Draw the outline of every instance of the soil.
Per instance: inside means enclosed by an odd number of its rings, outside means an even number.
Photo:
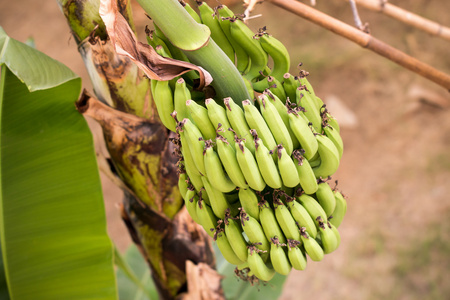
[[[263,14],[250,22],[253,30],[266,25],[269,32],[284,42],[290,52],[293,61],[291,73],[297,73],[296,63],[303,62],[302,68],[310,72],[309,79],[318,95],[327,103],[343,126],[341,132],[345,145],[345,152],[339,170],[333,178],[339,180],[339,187],[349,199],[347,216],[339,229],[342,239],[340,248],[319,263],[309,262],[306,270],[301,272],[293,271],[288,278],[281,300],[298,299],[448,299],[450,292],[450,218],[450,186],[447,181],[450,175],[450,94],[441,87],[369,51],[268,3],[257,5],[254,15]],[[63,16],[55,1],[22,1],[0,1],[0,24],[10,36],[22,41],[33,36],[37,49],[64,63],[83,78],[84,86],[90,89],[89,79]],[[359,8],[363,22],[368,22],[372,35],[413,56],[449,74],[450,70],[449,41],[434,37],[380,14]],[[106,178],[102,176],[108,224],[108,232],[120,250],[124,251],[131,242],[119,216],[117,205],[121,200],[121,192]],[[435,0],[390,1],[390,2],[450,27],[448,16],[450,2]],[[350,24],[354,21],[346,1],[318,1],[316,8]],[[133,2],[135,19],[141,40],[147,20],[137,4]],[[234,10],[242,12],[243,8],[238,5]]]

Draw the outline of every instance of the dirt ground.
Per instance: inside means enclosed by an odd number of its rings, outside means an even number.
[[[448,180],[450,173],[450,94],[442,88],[344,39],[268,3],[257,6],[255,13],[263,16],[252,21],[251,27],[255,29],[266,24],[269,32],[284,42],[290,51],[293,62],[291,73],[295,73],[297,62],[303,62],[303,68],[311,73],[309,78],[316,92],[329,106],[343,126],[342,133],[345,149],[340,168],[334,178],[339,180],[339,186],[348,197],[348,210],[346,218],[340,228],[342,242],[339,249],[319,263],[309,262],[307,270],[301,272],[293,271],[287,281],[281,299],[450,299],[450,187]],[[32,35],[38,49],[66,64],[84,79],[84,85],[90,89],[89,79],[65,21],[55,1],[22,1],[0,1],[0,24],[11,37],[24,41]],[[449,74],[450,70],[450,43],[407,26],[386,16],[360,8],[360,15],[363,21],[369,23],[372,35]],[[102,178],[108,219],[108,232],[121,250],[125,250],[130,240],[120,220],[116,206],[121,200],[120,192],[106,178]],[[450,27],[450,2],[438,0],[389,1]],[[351,10],[345,1],[319,1],[317,8],[352,25]],[[146,20],[142,12],[134,4],[137,29],[142,36]],[[235,10],[243,12],[239,5]]]

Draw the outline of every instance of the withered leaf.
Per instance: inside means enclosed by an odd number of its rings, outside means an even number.
[[[118,10],[116,0],[101,0],[99,12],[102,19],[105,24],[109,37],[118,54],[125,55],[135,62],[138,66],[149,78],[163,81],[170,80],[187,72],[194,70],[198,72],[200,77],[200,82],[197,89],[201,90],[204,86],[209,85],[212,81],[211,75],[204,69],[191,63],[177,60],[160,56],[151,46],[137,41],[136,36],[125,19]]]

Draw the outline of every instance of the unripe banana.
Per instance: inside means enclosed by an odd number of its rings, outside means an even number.
[[[290,57],[288,51],[281,41],[278,40],[272,36],[264,32],[265,28],[263,28],[263,32],[260,31],[259,38],[260,43],[262,47],[268,54],[268,55],[272,57],[273,61],[273,65],[272,72],[269,74],[281,81],[283,80],[283,75],[289,71],[290,65]]]
[[[201,132],[200,131],[197,126],[192,123],[189,119],[185,118],[182,122],[182,126],[188,147],[189,147],[191,155],[196,167],[201,175],[206,175],[206,171],[204,165],[204,160],[203,151],[205,147],[205,142]],[[181,144],[186,147],[186,144]]]
[[[313,169],[316,179],[320,177],[325,178],[334,174],[337,170],[339,166],[339,155],[338,151],[332,141],[327,137],[323,135],[315,135],[318,142],[319,148],[318,146],[318,151],[320,158],[320,164],[318,167],[314,167]]]
[[[202,23],[201,20],[200,16],[197,13],[189,4],[190,3],[183,2],[185,1],[180,1],[180,3],[186,10],[197,23]]]
[[[318,188],[316,192],[316,197],[319,203],[322,207],[328,217],[334,212],[336,204],[336,200],[333,192],[331,188],[327,182],[322,181],[318,184]]]
[[[332,224],[329,221],[328,223],[328,227],[331,227],[331,229],[335,235],[336,237],[337,243],[337,247],[339,246],[341,241],[341,237],[339,232],[337,228]]]
[[[245,114],[246,121],[251,129],[255,129],[266,147],[270,150],[274,150],[277,145],[273,136],[263,117],[258,110],[248,99],[242,102]],[[274,152],[273,158],[275,159],[276,155]]]
[[[260,209],[259,211],[258,201],[259,203],[257,196],[253,190],[251,189],[245,189],[241,188],[240,190],[239,188],[239,194],[240,203],[247,214],[259,221],[260,219],[259,214],[260,216]]]
[[[281,100],[285,103],[287,99],[287,97],[286,93],[283,88],[282,84],[279,80],[272,76],[269,76],[268,78],[268,82],[269,86],[268,89],[270,92],[271,93],[275,95]]]
[[[263,71],[267,64],[268,60],[267,54],[261,46],[258,40],[253,38],[254,34],[241,20],[237,19],[231,19],[230,30],[231,36],[244,50],[248,55],[251,61],[251,65],[249,70],[245,77],[250,80],[260,75],[259,71]]]
[[[168,47],[163,39],[156,34],[156,30],[147,35],[147,40],[149,44],[153,47],[158,54],[164,57],[173,58],[171,53]]]
[[[234,64],[234,50],[228,39],[222,29],[219,23],[218,17],[212,8],[205,2],[198,2],[198,7],[201,15],[202,23],[208,26],[211,32],[211,37],[230,59]]]
[[[318,144],[317,140],[307,122],[303,118],[300,114],[304,114],[299,111],[289,110],[288,114],[290,127],[295,136],[300,144],[301,148],[305,150],[304,155],[309,161],[317,152],[318,148]]]
[[[155,85],[153,97],[160,119],[164,126],[170,130],[174,132],[176,131],[176,121],[172,118],[171,114],[174,110],[173,99],[173,95],[172,90],[169,85],[169,81],[157,81]]]
[[[265,235],[268,240],[269,240],[274,237],[277,236],[280,242],[282,243],[286,243],[286,239],[283,232],[280,227],[276,219],[275,213],[274,212],[267,202],[265,203],[260,205],[260,222],[264,230]]]
[[[312,98],[310,94],[305,90],[303,86],[300,86],[297,90],[296,97],[296,101],[298,105],[303,107],[305,110],[304,114],[313,125],[314,129],[318,132],[322,132],[322,121],[319,110],[316,106],[314,98]]]
[[[294,162],[296,167],[301,187],[303,191],[307,194],[313,194],[318,190],[318,186],[313,170],[310,165],[307,159],[304,158],[299,150],[295,149],[293,153]]]
[[[281,201],[276,203],[275,208],[275,213],[277,221],[281,228],[284,234],[287,239],[298,240],[300,240],[300,234],[299,229],[293,217],[287,207],[286,207]]]
[[[250,243],[254,245],[259,249],[263,251],[270,251],[270,245],[268,241],[265,236],[264,231],[259,222],[254,218],[246,214],[244,210],[241,210],[241,216],[240,214],[241,221],[243,225],[242,227],[250,242]]]
[[[293,149],[293,145],[291,137],[287,128],[276,108],[270,100],[269,100],[267,95],[262,95],[256,98],[260,106],[260,110],[262,115],[266,122],[273,136],[278,144],[282,144],[289,156],[292,154]]]
[[[288,257],[290,262],[292,266],[295,270],[303,270],[306,268],[307,262],[305,254],[299,249],[297,245],[298,241],[288,240]]]
[[[244,139],[246,147],[253,153],[255,153],[255,147],[253,138],[250,133],[250,129],[245,119],[244,113],[241,107],[235,103],[230,97],[224,99],[224,103],[226,108],[226,113],[229,121],[232,127],[235,131],[239,138]]]
[[[201,201],[199,201],[197,206],[196,207],[196,211],[198,219],[198,223],[202,226],[209,236],[213,238],[215,229],[216,228],[218,219],[217,218],[214,214],[210,207],[205,203]]]
[[[156,47],[159,43],[160,44],[164,47],[164,51],[169,55],[165,57],[168,57],[173,58],[179,60],[189,62],[189,60],[185,54],[178,48],[173,45],[164,34],[156,24],[154,22],[155,31],[153,36],[155,36],[165,43],[165,47],[160,41],[156,40],[155,41]],[[196,71],[191,71],[183,75],[188,79],[193,80],[200,77],[199,76]]]
[[[250,98],[251,100],[255,99],[255,96],[251,81],[250,81],[246,78],[242,77],[242,79],[243,79],[248,92],[249,92]]]
[[[187,182],[188,178],[186,173],[185,172],[179,174],[178,185],[179,190],[181,195],[182,195],[183,198],[183,200],[188,190],[188,184]]]
[[[211,206],[212,209],[215,215],[220,219],[224,219],[225,217],[225,212],[229,207],[229,206],[223,193],[212,187],[209,181],[206,176],[202,176],[202,179],[205,190],[208,195]]]
[[[276,273],[274,269],[270,268],[265,264],[263,259],[257,251],[257,250],[253,248],[249,248],[248,251],[248,258],[247,262],[250,269],[254,274],[257,278],[263,281],[268,281],[272,279],[275,274]]]
[[[192,100],[188,100],[184,102],[188,110],[190,118],[199,129],[205,139],[210,140],[208,139],[214,140],[216,136],[216,131],[208,116],[208,110],[204,107],[198,104]]]
[[[228,240],[234,252],[238,258],[242,261],[247,261],[248,252],[247,251],[247,244],[242,234],[242,230],[241,226],[239,222],[233,219],[227,218],[225,221],[225,232],[228,238]]]
[[[217,152],[227,174],[233,183],[240,188],[248,188],[248,185],[243,174],[238,162],[235,149],[230,145],[226,139],[219,135],[216,140]]]
[[[298,173],[295,164],[292,159],[287,153],[283,146],[281,144],[277,146],[278,167],[283,183],[287,187],[295,187],[300,183]]]
[[[298,200],[307,211],[316,224],[316,225],[320,224],[318,219],[327,220],[327,217],[325,212],[318,202],[313,198],[312,197],[305,194],[302,194],[298,199]]]
[[[257,136],[256,130],[252,129],[251,131],[255,141],[255,149],[256,147],[255,157],[261,174],[263,178],[267,185],[274,189],[278,189],[282,187],[282,181],[278,171],[278,169],[272,157],[272,153],[266,148],[261,140]]]
[[[335,190],[334,193],[335,198],[336,202],[336,206],[334,211],[331,215],[329,219],[330,223],[336,227],[337,228],[339,227],[346,213],[347,207],[347,203],[345,199],[339,191]]]
[[[319,237],[325,254],[331,253],[332,252],[336,250],[339,244],[338,243],[336,234],[335,234],[331,228],[331,224],[329,228],[328,224],[321,221],[319,224]]]
[[[192,219],[197,223],[200,223],[200,220],[198,216],[196,211],[198,204],[198,195],[194,192],[196,191],[188,190],[184,196],[184,202],[187,210]]]
[[[211,122],[216,129],[220,128],[218,134],[224,136],[231,144],[234,139],[234,133],[228,130],[231,126],[228,120],[225,109],[219,105],[211,98],[205,100],[205,103],[208,110],[208,115]]]
[[[324,252],[323,250],[315,239],[309,236],[305,229],[304,231],[301,232],[301,239],[306,252],[311,259],[311,260],[316,261],[320,261],[322,260],[324,256]]]
[[[185,169],[188,176],[192,184],[197,192],[200,192],[203,186],[200,173],[195,165],[188,143],[185,136],[185,132],[181,131],[180,133],[179,131],[180,137],[181,145],[181,152],[183,156]]]
[[[236,189],[236,185],[230,180],[228,176],[225,172],[222,164],[217,153],[213,149],[211,140],[207,140],[205,143],[204,160],[206,175],[208,177],[209,181],[214,188],[222,193],[227,193],[232,191]]]
[[[237,140],[235,144],[236,157],[240,168],[243,174],[246,181],[251,188],[257,191],[261,191],[265,188],[266,184],[262,177],[257,164],[255,158],[249,149],[245,145],[242,141]]]
[[[298,80],[296,80],[294,76],[288,73],[285,73],[283,76],[283,87],[287,96],[291,102],[295,102],[296,100],[296,91],[300,84]]]
[[[186,101],[192,98],[189,90],[187,87],[185,82],[183,78],[179,78],[176,83],[175,85],[174,96],[174,106],[175,110],[177,113],[177,119],[182,120],[189,117],[189,113],[188,110],[186,106]]]
[[[261,93],[270,87],[269,82],[268,83],[269,76],[262,78],[261,80],[252,82],[252,87],[254,90],[255,91]]]
[[[216,242],[219,249],[224,258],[230,263],[236,265],[240,265],[244,263],[244,261],[240,260],[233,250],[225,233],[226,232],[220,232],[217,236]]]
[[[301,73],[300,71],[300,76],[298,76],[298,79],[300,83],[300,85],[302,85],[306,87],[306,90],[313,100],[316,96],[314,90],[312,86],[308,80],[307,80],[306,76],[310,75],[309,74],[308,72],[302,71]],[[321,105],[316,108],[320,109]]]
[[[326,109],[325,104],[321,110],[322,122],[322,123],[326,125],[327,124],[329,125],[339,133],[340,133],[340,128],[339,124],[335,118],[329,113],[327,107]],[[319,99],[318,96],[317,98]]]
[[[293,201],[287,206],[290,210],[292,216],[298,225],[300,227],[304,227],[307,232],[312,238],[316,238],[317,234],[317,230],[316,225],[314,221],[306,209],[299,202],[295,201]]]
[[[338,151],[339,155],[339,159],[341,159],[343,154],[344,144],[343,146],[343,141],[338,131],[334,129],[331,125],[327,125],[323,127],[323,130],[325,134],[333,143]]]
[[[271,262],[273,267],[276,272],[282,275],[287,275],[290,273],[291,269],[292,268],[284,249],[282,247],[279,242],[277,237],[276,237],[271,240],[270,255]]]
[[[231,24],[230,20],[234,17],[234,13],[225,5],[219,5],[217,9],[219,16],[219,23],[223,31],[227,37],[235,52],[236,60],[236,66],[238,70],[242,73],[245,71],[250,64],[250,59],[248,55],[245,50],[241,47],[239,43],[232,38],[230,28]]]

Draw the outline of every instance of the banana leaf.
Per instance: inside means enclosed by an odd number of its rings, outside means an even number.
[[[129,247],[124,256],[122,256],[116,249],[115,262],[117,269],[117,277],[119,297],[120,300],[155,300],[160,299],[146,261],[135,245],[134,244]]]
[[[277,299],[282,293],[284,283],[287,277],[277,273],[269,282],[265,283],[262,282],[251,285],[248,281],[244,281],[240,279],[235,275],[234,270],[236,266],[227,262],[221,253],[216,244],[213,244],[216,257],[216,264],[217,270],[224,278],[222,281],[222,286],[227,300],[249,300],[272,299]]]
[[[113,246],[106,232],[106,220],[100,182],[91,133],[84,119],[75,109],[74,103],[78,98],[81,88],[81,79],[65,66],[34,49],[11,38],[0,28],[0,64],[1,68],[0,93],[0,232],[5,274],[11,299],[117,299],[116,283],[113,264]]]

